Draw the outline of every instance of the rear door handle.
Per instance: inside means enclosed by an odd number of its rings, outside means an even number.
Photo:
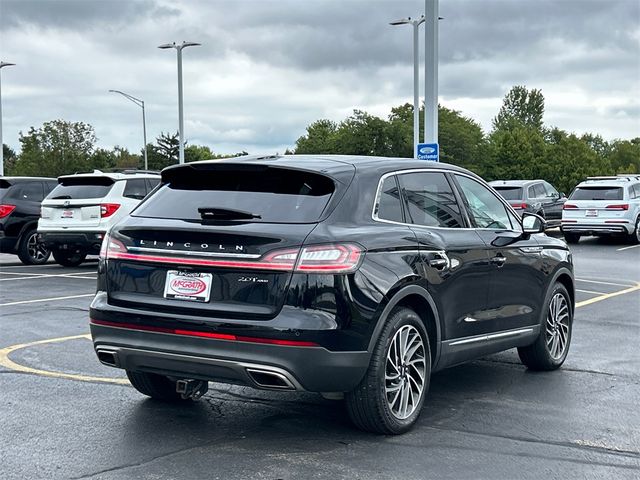
[[[506,263],[507,259],[507,258],[501,255],[497,255],[491,259],[491,263],[495,264],[497,267],[501,267]]]

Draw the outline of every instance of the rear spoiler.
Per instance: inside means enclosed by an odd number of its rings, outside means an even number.
[[[79,185],[85,185],[108,186],[115,184],[115,180],[111,178],[106,176],[86,175],[70,175],[68,176],[64,176],[58,177],[58,183],[66,186]]]

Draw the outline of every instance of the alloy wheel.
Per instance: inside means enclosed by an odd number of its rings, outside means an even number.
[[[30,257],[36,262],[40,262],[44,261],[49,254],[49,250],[45,248],[43,244],[38,241],[38,236],[36,232],[34,232],[28,237],[27,242],[27,251]]]
[[[385,394],[388,406],[392,414],[397,418],[402,420],[407,418],[413,414],[419,404],[424,391],[426,371],[425,348],[423,340],[418,330],[413,325],[405,325],[398,330],[391,341],[388,352],[385,369]]]
[[[565,296],[561,293],[555,293],[550,302],[547,315],[546,330],[546,343],[547,349],[550,355],[554,360],[558,360],[562,358],[568,346],[569,337],[570,321],[569,307]]]

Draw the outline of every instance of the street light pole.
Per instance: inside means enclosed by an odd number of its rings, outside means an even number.
[[[200,46],[201,44],[194,42],[184,42],[180,45],[178,45],[174,42],[170,44],[164,44],[159,46],[160,49],[168,49],[172,48],[176,49],[177,53],[178,88],[178,104],[179,126],[179,163],[184,164],[184,135],[183,106],[183,94],[182,71],[182,50],[187,47],[192,46]]]
[[[2,132],[2,110],[1,87],[1,74],[0,76],[0,176],[4,176],[4,148]],[[0,61],[0,72],[3,67],[12,66],[16,64],[5,62]]]
[[[417,145],[419,142],[419,45],[418,41],[419,37],[419,27],[425,20],[423,15],[420,18],[412,20],[410,17],[389,23],[392,25],[399,25],[410,24],[413,28],[413,65],[414,87],[413,124],[413,152],[414,158],[417,158]]]
[[[438,143],[438,33],[439,11],[438,0],[425,0],[425,15],[427,20],[425,26],[425,106],[424,139],[424,143]]]
[[[117,90],[109,90],[109,92],[119,94],[123,96],[140,107],[141,107],[142,111],[143,124],[144,158],[144,169],[148,170],[147,148],[146,129],[146,122],[144,101],[121,91]]]

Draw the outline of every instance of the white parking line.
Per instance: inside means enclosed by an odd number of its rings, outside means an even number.
[[[590,280],[588,279],[576,278],[576,281],[582,282],[593,283],[597,284],[608,285],[624,287],[631,287],[635,286],[634,283],[629,283],[625,284],[612,282],[602,281]]]
[[[617,251],[623,251],[634,248],[640,247],[640,244],[636,245],[633,245],[617,249]]]
[[[42,302],[63,300],[95,296],[95,293],[90,293],[88,294],[75,295],[71,296],[55,297],[46,298],[30,300],[12,302],[1,304],[0,303],[0,307],[4,306],[8,306],[15,305],[37,303]]]
[[[599,295],[606,295],[606,293],[602,292],[593,291],[589,290],[576,289],[576,292]]]
[[[89,279],[96,280],[98,277],[82,276],[79,275],[86,275],[85,272],[72,273],[64,274],[36,274],[16,272],[0,272],[0,275],[14,275],[18,277],[0,278],[0,282],[4,281],[19,280],[33,279],[44,278],[66,278]]]

